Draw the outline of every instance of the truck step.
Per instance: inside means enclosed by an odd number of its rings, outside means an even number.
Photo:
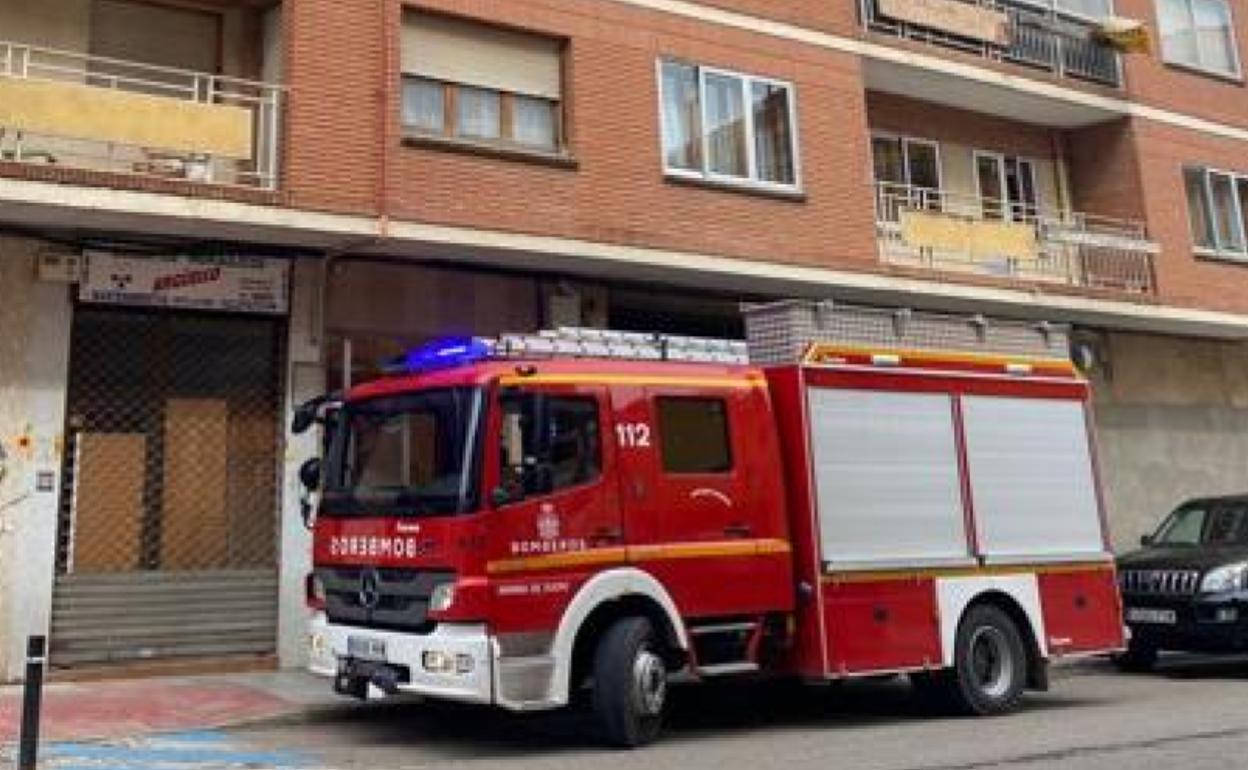
[[[695,636],[726,633],[752,632],[757,628],[758,622],[744,622],[711,624],[690,628],[689,633]]]
[[[743,661],[737,662],[714,664],[699,667],[697,671],[699,675],[706,677],[721,676],[737,674],[753,673],[759,671],[759,666],[757,663]]]

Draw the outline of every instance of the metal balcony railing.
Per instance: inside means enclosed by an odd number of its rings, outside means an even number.
[[[975,54],[990,60],[1009,62],[1050,72],[1060,76],[1117,87],[1123,85],[1119,53],[1096,37],[1096,24],[1085,19],[1030,5],[1022,0],[957,0],[969,4],[1002,12],[1007,16],[1009,43],[1004,45],[980,40],[887,17],[880,10],[877,0],[859,0],[863,25],[871,30]]]
[[[876,227],[882,260],[890,264],[978,274],[1140,294],[1155,294],[1154,258],[1159,250],[1140,222],[1069,211],[1051,211],[1028,205],[885,182],[875,184]]]
[[[231,184],[269,190],[278,186],[283,88],[274,84],[15,43],[0,41],[0,84],[4,77],[34,83],[84,86],[169,101],[172,118],[179,104],[241,108],[247,114],[249,151],[227,155],[204,151],[189,151],[149,145],[107,136],[108,129],[80,124],[73,109],[66,109],[64,122],[50,130],[0,123],[0,159],[115,172],[119,171],[218,184]],[[46,113],[39,122],[48,121]]]

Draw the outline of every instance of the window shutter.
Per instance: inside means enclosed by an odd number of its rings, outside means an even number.
[[[404,15],[401,62],[404,74],[555,100],[561,99],[561,41],[554,39],[425,13],[409,12]]]

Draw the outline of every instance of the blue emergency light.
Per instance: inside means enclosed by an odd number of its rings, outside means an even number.
[[[483,340],[472,337],[449,337],[433,341],[423,346],[412,349],[401,356],[386,363],[382,368],[389,374],[419,374],[442,370],[487,359],[491,354],[491,349]]]

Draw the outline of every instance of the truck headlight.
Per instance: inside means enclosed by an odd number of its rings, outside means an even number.
[[[454,601],[455,591],[454,583],[447,582],[439,584],[435,586],[430,597],[429,604],[429,611],[434,612],[444,612],[450,609]]]
[[[1212,570],[1205,574],[1201,584],[1201,593],[1219,593],[1240,590],[1248,588],[1248,561],[1234,564],[1226,565]]]

